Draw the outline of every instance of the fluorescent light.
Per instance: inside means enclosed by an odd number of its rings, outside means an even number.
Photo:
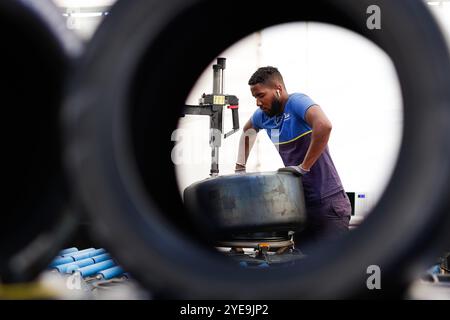
[[[99,17],[103,15],[105,15],[108,13],[98,12],[74,12],[70,13],[63,13],[63,16],[69,17],[82,18]]]
[[[106,6],[110,6],[117,0],[53,0],[54,3],[61,7],[89,7]]]

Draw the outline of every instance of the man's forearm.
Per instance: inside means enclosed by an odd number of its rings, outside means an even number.
[[[331,128],[319,128],[312,131],[311,142],[302,164],[302,167],[307,170],[311,170],[310,169],[318,159],[326,148],[331,132]]]
[[[254,129],[250,129],[245,132],[242,133],[240,138],[239,145],[237,161],[237,164],[245,165],[255,142],[257,133]]]

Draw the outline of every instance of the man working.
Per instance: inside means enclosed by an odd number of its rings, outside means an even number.
[[[272,141],[277,145],[279,153],[286,167],[279,169],[280,172],[287,171],[302,177],[308,221],[306,228],[298,234],[294,235],[294,240],[297,246],[315,242],[325,239],[333,239],[347,232],[351,213],[351,206],[330,155],[327,145],[332,127],[330,122],[320,107],[304,94],[299,93],[287,94],[283,79],[279,71],[273,67],[264,67],[258,69],[252,76],[248,82],[252,94],[256,99],[258,108],[244,126],[238,152],[238,158],[235,169],[237,173],[245,172],[245,166],[256,137],[256,133],[261,129],[265,129]]]

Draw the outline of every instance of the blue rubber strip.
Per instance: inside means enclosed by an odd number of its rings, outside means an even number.
[[[111,258],[110,254],[106,253],[101,254],[96,256],[94,256],[90,258],[93,259],[95,263],[101,262],[107,260],[111,259]]]
[[[64,249],[60,251],[58,255],[61,256],[65,255],[66,254],[75,253],[73,252],[78,252],[78,248],[74,247],[69,248],[65,249]]]
[[[75,260],[71,257],[61,257],[53,260],[49,266],[49,268],[53,268],[59,265],[66,264],[74,261]]]
[[[82,253],[79,253],[72,255],[72,258],[77,261],[80,260],[96,256],[102,254],[106,252],[105,249],[96,249],[98,250],[93,250]]]
[[[85,267],[79,269],[75,271],[80,273],[82,277],[86,277],[94,275],[102,271],[112,267],[116,265],[114,261],[112,259],[101,262]]]
[[[124,272],[124,271],[120,266],[116,266],[99,272],[99,274],[103,279],[108,280],[117,277],[121,276]]]
[[[73,269],[74,270],[76,270],[71,267],[76,267],[76,269],[87,266],[92,265],[95,263],[93,259],[91,258],[86,258],[88,259],[83,259],[78,261],[74,261],[66,264],[56,266],[55,269],[62,273],[71,273]]]
[[[74,256],[72,255],[78,254],[82,254],[86,252],[94,251],[96,249],[94,248],[89,248],[87,249],[81,250],[76,252],[64,254],[63,257]]]

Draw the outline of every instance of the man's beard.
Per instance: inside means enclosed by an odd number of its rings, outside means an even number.
[[[270,117],[272,117],[281,113],[282,106],[281,102],[278,98],[274,97],[272,102],[270,111],[266,112],[266,115]]]

